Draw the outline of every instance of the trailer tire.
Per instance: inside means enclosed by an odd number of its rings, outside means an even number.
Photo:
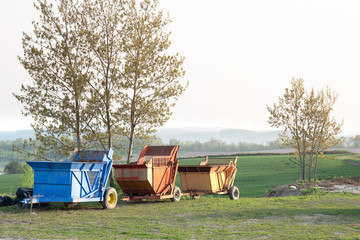
[[[232,186],[229,191],[229,198],[232,200],[238,200],[239,196],[239,190],[236,186]]]
[[[180,201],[181,197],[181,191],[179,187],[175,186],[173,192],[173,198],[171,198],[172,203],[173,202],[177,202]]]
[[[107,188],[106,189],[104,195],[104,200],[102,202],[103,208],[106,209],[112,209],[116,207],[117,203],[117,193],[115,189],[111,187]]]

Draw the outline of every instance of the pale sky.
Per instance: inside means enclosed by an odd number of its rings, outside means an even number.
[[[169,13],[172,22],[169,28],[171,32],[172,50],[178,52],[185,57],[185,79],[189,81],[189,87],[180,98],[166,127],[207,127],[240,128],[252,130],[267,130],[271,129],[267,122],[268,114],[265,105],[272,105],[290,84],[292,78],[303,77],[307,89],[319,89],[329,87],[340,95],[335,106],[334,115],[339,120],[344,119],[344,132],[360,130],[360,1],[298,0],[271,1],[267,0],[226,0],[222,1],[206,0],[160,0],[160,8]],[[37,15],[30,0],[2,1],[0,11],[0,28],[2,33],[0,39],[0,110],[0,130],[30,129],[29,120],[21,115],[21,106],[10,93],[19,91],[21,83],[30,84],[30,78],[17,60],[17,55],[22,54],[21,38],[23,31],[32,32],[31,22]]]

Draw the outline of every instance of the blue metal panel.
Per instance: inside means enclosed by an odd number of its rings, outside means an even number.
[[[101,201],[103,200],[103,196],[110,172],[112,166],[112,162],[111,158],[113,154],[112,148],[107,155],[99,151],[82,151],[78,155],[78,159],[76,155],[74,160],[81,160],[85,158],[86,162],[50,162],[46,161],[38,162],[27,162],[34,170],[34,196],[38,202],[63,202]],[[80,159],[79,156],[87,157]],[[91,156],[97,159],[90,159]]]

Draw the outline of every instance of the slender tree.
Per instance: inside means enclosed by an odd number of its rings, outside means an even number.
[[[311,126],[309,130],[310,147],[309,152],[310,156],[308,170],[308,181],[311,181],[312,173],[312,169],[314,166],[314,179],[316,182],[318,160],[319,156],[323,156],[323,152],[336,145],[342,142],[342,138],[336,138],[336,135],[340,134],[343,123],[337,123],[336,119],[330,117],[333,107],[336,102],[338,96],[327,87],[326,91],[322,90],[315,94],[313,88],[307,99],[306,114],[311,118]]]
[[[163,29],[171,22],[168,18],[164,18],[162,12],[157,10],[157,5],[158,1],[144,0],[137,4],[135,0],[129,0],[125,12],[123,37],[124,47],[124,68],[122,86],[123,90],[120,95],[122,109],[118,113],[124,123],[123,127],[123,131],[129,140],[128,155],[127,162],[131,161],[134,142],[136,138],[146,137],[153,133],[156,128],[162,125],[168,119],[171,114],[171,109],[174,105],[174,101],[178,98],[185,89],[187,85],[181,83],[179,79],[185,73],[182,67],[184,59],[177,54],[173,55],[169,54],[169,48],[171,44],[169,37],[170,34]]]
[[[314,177],[316,181],[318,158],[327,149],[338,144],[342,140],[335,138],[341,131],[342,124],[337,123],[335,119],[330,117],[334,105],[337,99],[337,95],[328,88],[326,91],[322,90],[317,93],[313,89],[309,92],[305,91],[302,79],[292,80],[292,89],[286,89],[284,96],[279,98],[278,105],[274,104],[272,108],[268,106],[268,110],[270,114],[269,120],[270,126],[283,127],[284,131],[279,137],[280,142],[284,145],[295,147],[295,152],[299,159],[300,171],[300,179],[311,181],[312,175],[312,169],[314,166]],[[309,155],[308,169],[306,169],[307,163],[307,155]]]
[[[24,106],[23,114],[34,119],[33,127],[36,134],[36,141],[32,141],[33,145],[39,144],[36,152],[42,155],[51,148],[56,152],[66,153],[76,145],[78,149],[99,146],[107,150],[115,145],[118,151],[122,149],[121,143],[126,136],[129,142],[128,161],[130,160],[135,139],[147,138],[168,119],[176,99],[187,87],[178,80],[185,74],[182,68],[183,58],[177,54],[173,55],[169,54],[170,41],[169,34],[163,30],[170,22],[169,18],[164,18],[162,12],[157,12],[157,1],[144,0],[138,3],[134,0],[85,0],[81,1],[69,0],[58,0],[57,9],[45,0],[38,0],[35,6],[40,12],[40,22],[34,22],[34,37],[24,33],[23,44],[24,56],[19,58],[24,67],[33,79],[32,85],[22,86],[22,94],[14,95]]]
[[[268,121],[270,125],[278,128],[283,126],[284,130],[279,136],[279,141],[282,145],[294,147],[296,156],[298,156],[299,160],[300,172],[300,179],[304,180],[306,177],[306,155],[308,147],[307,136],[304,130],[306,127],[306,119],[303,113],[305,108],[304,103],[305,89],[303,85],[303,80],[299,79],[295,80],[293,79],[291,83],[292,89],[285,88],[285,93],[283,97],[279,97],[279,105],[274,104],[272,108],[267,106],[270,116]]]
[[[75,146],[79,149],[83,147],[82,135],[86,133],[86,123],[91,121],[92,116],[87,113],[86,92],[91,75],[89,71],[92,61],[82,24],[85,20],[81,8],[71,0],[60,0],[57,9],[45,0],[38,0],[34,6],[40,13],[39,22],[33,22],[33,37],[24,32],[23,42],[24,57],[19,57],[20,62],[33,79],[32,85],[22,85],[21,89],[22,93],[14,96],[24,105],[23,115],[32,117],[34,121],[33,128],[35,132],[39,148],[41,153],[46,151],[50,148],[57,152],[67,152]]]
[[[93,133],[89,138],[97,139],[102,143],[107,143],[107,148],[113,148],[114,138],[119,139],[122,133],[119,127],[120,123],[120,119],[117,113],[120,107],[119,103],[120,91],[122,91],[120,83],[121,77],[121,73],[123,69],[122,60],[123,51],[122,33],[124,13],[124,2],[120,0],[106,0],[102,1],[84,0],[85,11],[87,18],[85,25],[87,40],[90,45],[90,50],[94,58],[94,64],[90,67],[94,77],[90,82],[90,93],[89,108],[97,120],[90,127]],[[121,146],[114,146],[120,149]],[[100,130],[105,128],[105,132]]]

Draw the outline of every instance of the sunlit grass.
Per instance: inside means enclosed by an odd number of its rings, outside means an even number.
[[[248,239],[254,238],[279,239],[335,239],[340,238],[355,239],[360,237],[360,196],[351,194],[329,194],[324,196],[318,195],[312,196],[277,198],[270,199],[264,198],[243,198],[237,201],[232,201],[225,198],[216,198],[208,197],[197,200],[183,199],[179,202],[175,203],[169,201],[120,204],[113,210],[103,210],[99,204],[86,204],[69,209],[59,206],[47,208],[35,209],[33,215],[27,210],[14,207],[0,208],[0,235],[4,238],[44,238],[101,239],[105,238],[138,239]]]

